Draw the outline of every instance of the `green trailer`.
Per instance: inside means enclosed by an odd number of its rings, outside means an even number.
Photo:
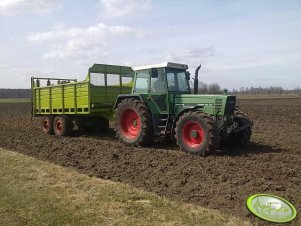
[[[101,130],[105,131],[108,127],[109,120],[112,119],[114,105],[118,95],[123,94],[130,94],[132,87],[132,80],[135,72],[130,67],[114,65],[96,64],[89,68],[88,74],[85,80],[79,82],[75,79],[49,78],[43,78],[31,77],[32,103],[32,115],[35,117],[42,117],[42,127],[44,131],[50,134],[56,133],[58,135],[68,135],[71,131],[72,124],[76,123],[79,128]],[[54,123],[55,118],[61,119]],[[53,124],[59,125],[53,129]]]
[[[86,79],[81,82],[69,79],[32,78],[31,82],[32,90],[32,111],[34,117],[42,117],[41,128],[45,133],[60,135],[67,135],[71,133],[74,127],[85,130],[107,131],[109,125],[109,121],[113,120],[113,128],[119,141],[127,145],[136,146],[146,146],[157,140],[168,138],[176,141],[178,145],[183,151],[193,154],[205,155],[223,146],[243,146],[249,143],[252,133],[251,129],[253,124],[252,120],[239,110],[236,104],[236,97],[231,95],[223,94],[210,95],[198,94],[198,72],[201,66],[196,68],[193,93],[190,87],[190,75],[187,65],[167,62],[162,64],[144,66],[133,69],[129,67],[114,65],[95,64],[89,70]],[[45,86],[41,85],[41,81],[47,82]],[[57,84],[52,84],[53,80]]]

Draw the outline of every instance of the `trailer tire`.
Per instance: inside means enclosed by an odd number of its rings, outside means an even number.
[[[175,137],[178,145],[182,151],[192,154],[200,155],[204,157],[210,153],[216,150],[219,141],[217,131],[213,119],[208,115],[206,113],[189,111],[180,116],[176,124],[175,133]]]
[[[53,127],[54,133],[55,135],[62,136],[67,136],[71,134],[73,128],[72,127],[72,122],[68,116],[64,116],[65,115],[61,116],[56,116],[54,119]]]
[[[41,124],[41,128],[43,132],[49,134],[49,135],[53,135],[54,134],[53,125],[53,117],[51,116],[44,116],[43,118],[42,116]]]
[[[120,102],[115,110],[114,121],[114,129],[116,132],[116,137],[122,142],[129,145],[136,146],[146,146],[152,143],[154,135],[153,134],[153,129],[151,113],[146,105],[142,101],[135,99],[131,98],[127,98]]]

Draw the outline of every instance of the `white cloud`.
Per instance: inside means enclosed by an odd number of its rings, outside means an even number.
[[[171,61],[180,62],[184,60],[185,62],[189,62],[191,66],[198,66],[201,60],[203,60],[216,55],[216,49],[212,46],[205,47],[201,47],[196,45],[190,45],[183,49],[179,49],[178,51],[174,51],[167,54],[165,58],[166,60]]]
[[[103,17],[108,18],[122,17],[131,14],[135,12],[137,12],[150,9],[151,8],[150,4],[150,0],[100,0],[98,4],[98,6],[100,9],[103,16]]]
[[[0,3],[0,15],[6,15],[27,14],[44,15],[53,11],[54,10],[61,8],[60,0],[1,0]]]
[[[196,68],[200,63],[205,64],[212,59],[220,55],[220,54],[213,45],[203,45],[201,46],[197,44],[189,44],[181,46],[175,46],[177,45],[172,43],[169,45],[161,45],[161,43],[152,45],[148,45],[152,48],[143,48],[142,51],[143,58],[136,59],[136,63],[140,65],[149,64],[154,64],[167,61],[170,62],[188,64],[190,69]]]
[[[47,42],[51,44],[51,50],[43,55],[44,58],[63,58],[81,56],[107,56],[108,52],[106,46],[108,43],[112,43],[116,40],[123,39],[127,37],[138,37],[144,34],[144,31],[125,26],[110,26],[100,23],[95,26],[84,28],[57,29],[45,32],[39,32],[29,35],[27,39],[32,42],[40,42],[42,43]]]

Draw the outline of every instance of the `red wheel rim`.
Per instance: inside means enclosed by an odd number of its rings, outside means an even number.
[[[140,118],[137,113],[133,110],[132,109],[128,109],[122,113],[121,120],[121,128],[122,132],[127,138],[131,139],[135,138],[139,134],[141,126],[141,122]]]
[[[44,120],[43,123],[43,129],[47,131],[49,128],[49,124],[47,120]]]
[[[199,125],[201,124],[191,121],[189,121],[184,125],[182,133],[182,137],[185,144],[192,148],[196,148],[200,146],[204,140],[204,138],[205,134],[203,128]]]
[[[62,128],[62,124],[61,121],[57,121],[56,124],[56,130],[60,132],[61,132]]]

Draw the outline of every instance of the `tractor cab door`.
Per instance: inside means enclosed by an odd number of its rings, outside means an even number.
[[[133,87],[132,93],[137,94],[141,94],[153,114],[161,115],[162,114],[169,114],[169,109],[167,95],[167,91],[166,80],[163,69],[159,69],[151,68],[153,69],[148,69],[137,71],[136,74],[135,83]]]
[[[169,113],[169,109],[166,80],[163,69],[152,68],[152,69],[141,70],[136,72],[136,77],[135,84],[133,88],[133,93],[138,93],[142,95],[144,100],[152,113],[152,117],[154,125],[154,130],[155,134],[166,133],[166,128],[168,123]]]
[[[169,112],[169,108],[167,92],[166,77],[165,79],[163,68],[154,68],[150,70],[150,75],[151,75],[149,98],[154,104],[158,113],[161,114],[168,114]]]
[[[152,105],[154,126],[154,132],[157,134],[166,134],[167,130],[169,115],[169,105],[167,89],[166,81],[166,77],[164,76],[164,72],[163,68],[154,68],[150,70],[150,88],[148,96],[149,102]]]

